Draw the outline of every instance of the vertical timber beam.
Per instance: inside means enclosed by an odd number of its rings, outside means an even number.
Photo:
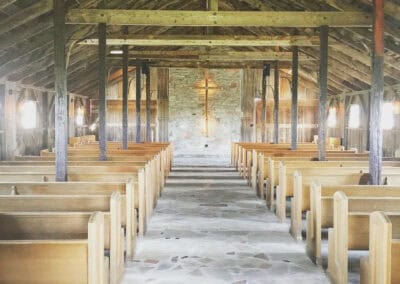
[[[293,55],[292,62],[292,82],[291,87],[292,95],[291,118],[291,150],[297,150],[297,139],[298,109],[298,78],[299,56],[299,50],[297,46],[294,46],[292,51]]]
[[[152,142],[151,135],[151,89],[151,81],[150,68],[148,64],[145,65],[146,83],[146,142]]]
[[[42,125],[43,129],[42,138],[42,148],[44,149],[48,149],[49,144],[48,137],[48,126],[49,128],[48,117],[49,110],[48,103],[48,93],[46,92],[45,91],[42,95],[43,100],[42,101]]]
[[[266,100],[267,82],[267,78],[270,74],[270,65],[266,63],[263,67],[262,82],[262,91],[261,95],[262,103],[261,124],[261,142],[264,143],[266,142]]]
[[[67,82],[66,62],[65,45],[65,5],[64,1],[53,0],[54,8],[54,12],[53,16],[54,24],[54,53],[55,57],[54,61],[55,63],[54,67],[55,75],[55,147],[56,155],[55,153],[56,173],[56,181],[67,181],[67,163],[68,155],[67,151],[68,135],[68,115],[67,111],[68,107]]]
[[[140,143],[141,141],[141,75],[142,69],[141,62],[137,61],[136,64],[136,143]]]
[[[128,62],[129,56],[128,51],[128,47],[129,46],[125,45],[122,47],[123,53],[123,83],[122,81],[123,87],[123,91],[122,112],[122,149],[124,150],[128,149],[128,91],[129,93],[128,84],[129,84],[128,80]]]
[[[343,128],[343,145],[341,146],[344,146],[345,150],[348,150],[348,130],[349,112],[350,101],[351,97],[349,96],[345,96],[344,101],[344,109]]]
[[[319,79],[319,86],[320,90],[319,99],[319,112],[318,135],[318,157],[320,161],[324,161],[326,158],[326,121],[327,99],[327,92],[328,70],[328,44],[329,26],[322,26],[320,29],[320,56]]]
[[[5,106],[6,88],[5,84],[0,84],[0,160],[5,160],[6,158],[6,145],[5,140],[6,142],[5,123],[5,118],[6,120],[5,113]]]
[[[280,143],[279,142],[279,87],[280,89],[279,82],[280,79],[279,74],[279,63],[277,60],[274,64],[274,111],[273,115],[274,121],[274,133],[273,142],[276,144]]]
[[[99,160],[103,161],[107,160],[106,127],[106,73],[106,30],[107,28],[105,23],[99,23],[98,26],[99,48],[99,110]],[[100,7],[105,9],[104,0],[102,0]]]
[[[384,91],[384,23],[383,0],[374,0],[374,12],[373,37],[374,49],[372,63],[372,85],[370,97],[370,143],[369,166],[369,172],[371,176],[371,183],[375,185],[379,185],[381,181],[382,161],[383,150],[382,147],[383,135],[381,123],[382,104]]]
[[[159,126],[158,135],[159,133],[158,142],[168,142],[169,138],[169,131],[168,127],[169,121],[169,68],[157,68],[157,89],[158,95],[157,93],[158,101],[158,128]]]

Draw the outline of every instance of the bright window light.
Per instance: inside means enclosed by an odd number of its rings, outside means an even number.
[[[333,107],[329,108],[329,109],[327,121],[327,124],[329,128],[335,128],[337,124],[337,109],[334,107]]]
[[[77,126],[83,126],[84,122],[84,111],[82,107],[79,107],[77,110],[76,122]]]
[[[388,102],[383,104],[382,117],[381,121],[382,125],[382,128],[385,130],[389,130],[393,128],[394,126],[394,111],[393,104],[390,102]]]
[[[348,127],[352,129],[359,128],[360,126],[360,105],[356,104],[352,104],[350,107]]]
[[[20,116],[21,118],[21,124],[24,129],[32,129],[36,128],[37,124],[37,105],[35,101],[28,100],[30,101],[25,101],[22,105],[20,110],[21,110]]]

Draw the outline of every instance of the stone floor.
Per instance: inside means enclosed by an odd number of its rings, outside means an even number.
[[[181,166],[175,168],[168,180],[167,185],[153,215],[145,237],[138,241],[135,259],[127,263],[123,283],[199,283],[203,284],[232,283],[239,284],[262,283],[330,283],[321,268],[317,267],[306,257],[304,244],[295,242],[288,233],[288,223],[279,223],[274,214],[270,212],[262,202],[256,198],[254,193],[233,169],[219,166],[215,167],[210,166],[194,167]]]

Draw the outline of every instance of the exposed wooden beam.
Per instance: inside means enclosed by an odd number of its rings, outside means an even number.
[[[300,46],[319,46],[319,36],[262,36],[240,35],[160,35],[156,36],[150,35],[145,36],[141,35],[131,35],[127,36],[123,35],[112,35],[107,40],[107,45],[119,45],[146,46],[283,46],[291,46],[295,45]],[[80,42],[80,44],[87,45],[97,45],[99,40],[91,38],[93,39],[85,39]],[[330,41],[330,45],[334,45],[339,44],[334,40]]]
[[[370,129],[370,144],[369,167],[369,172],[371,176],[371,183],[378,186],[381,182],[382,161],[383,151],[382,147],[383,143],[383,134],[381,122],[383,97],[384,93],[384,10],[383,12],[384,6],[383,0],[374,0],[374,34],[374,48],[372,68],[372,85],[370,97],[370,121],[369,125]]]
[[[99,113],[99,127],[98,131],[99,135],[99,160],[103,161],[107,160],[107,146],[106,139],[107,141],[106,132],[106,75],[107,77],[106,66],[106,24],[102,23],[98,25],[99,46],[99,50],[98,54],[99,58],[98,70],[99,90],[99,107],[98,105]]]
[[[128,46],[124,45],[122,49],[123,49],[123,57],[122,61],[123,67],[123,72],[122,76],[123,78],[122,82],[123,88],[122,114],[122,149],[128,149],[128,100],[129,84],[128,71],[129,73],[128,64],[129,59],[128,52]]]
[[[7,7],[8,6],[9,6],[16,2],[18,0],[2,0],[2,2],[0,4],[0,10],[1,10]]]
[[[368,13],[358,12],[290,12],[286,11],[274,12],[250,11],[210,11],[158,10],[129,10],[95,9],[71,9],[66,16],[66,21],[71,24],[92,24],[105,23],[109,25],[130,25],[165,26],[220,26],[224,27],[228,26],[245,27],[297,27],[318,27],[324,25],[328,25],[334,27],[370,27],[372,23],[372,18]]]
[[[55,143],[56,159],[55,163],[56,167],[56,181],[67,181],[67,164],[68,158],[67,154],[68,132],[68,116],[67,109],[68,105],[67,82],[65,51],[65,24],[64,20],[65,10],[65,5],[64,1],[54,0],[54,50],[55,60],[54,58],[55,66],[54,68],[55,76]]]
[[[40,0],[35,4],[27,7],[27,8],[19,10],[18,12],[9,17],[4,18],[0,22],[0,34],[11,31],[15,28],[27,23],[41,15],[45,14],[53,9],[53,0]]]
[[[263,66],[262,83],[262,92],[261,96],[262,102],[261,124],[261,142],[264,143],[266,142],[266,101],[267,81],[268,76],[269,78],[270,72],[270,66],[271,65],[267,64]]]
[[[293,150],[297,150],[297,136],[298,114],[298,67],[299,69],[298,53],[299,51],[297,46],[294,46],[292,51],[293,55],[292,64],[292,75],[291,88],[292,96],[291,119],[291,149]]]
[[[146,79],[146,142],[152,142],[151,139],[151,88],[150,90],[151,84],[150,69],[147,63],[144,67],[145,71]]]
[[[274,100],[274,111],[273,115],[274,123],[274,133],[273,142],[276,144],[280,143],[279,142],[279,85],[280,81],[279,70],[279,63],[277,60],[274,65],[274,96],[273,94]]]
[[[212,61],[286,61],[291,61],[291,52],[283,52],[267,51],[263,52],[247,51],[213,51],[207,52],[196,50],[190,51],[186,50],[170,51],[165,51],[162,50],[158,51],[133,51],[128,54],[131,59],[173,59],[178,61],[189,60]],[[303,54],[299,57],[299,61],[306,61],[315,60],[313,57]],[[121,58],[121,55],[111,55],[110,58]]]
[[[142,67],[142,63],[138,61],[136,67],[136,143],[140,143],[141,141],[141,79]]]
[[[324,161],[326,158],[326,121],[327,99],[328,75],[328,46],[329,26],[322,26],[320,29],[320,40],[321,44],[320,51],[320,58],[319,81],[320,90],[319,99],[319,104],[318,127],[318,157],[320,161]]]

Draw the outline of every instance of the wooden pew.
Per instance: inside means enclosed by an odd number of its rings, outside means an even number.
[[[352,178],[347,179],[346,174],[342,177],[329,178],[329,173],[326,177],[320,167],[320,174],[315,175],[311,173],[296,171],[293,174],[293,198],[291,198],[291,233],[294,238],[301,239],[302,223],[302,213],[310,209],[310,187],[313,183],[317,183],[321,185],[355,185],[360,184],[361,175],[358,182]],[[382,174],[382,185],[386,181],[391,181],[391,185],[400,185],[400,168],[396,167],[384,167]],[[346,167],[345,169],[351,170],[354,167]],[[367,167],[361,170],[368,172]]]
[[[13,194],[20,195],[74,195],[106,195],[111,196],[113,192],[118,192],[123,196],[122,201],[122,208],[124,208],[122,219],[127,221],[122,225],[126,225],[126,255],[128,258],[132,258],[137,236],[137,214],[134,209],[139,206],[137,198],[134,194],[133,186],[132,182],[123,183],[101,182],[41,182],[37,183],[25,182],[16,183],[0,182],[0,196]]]
[[[333,227],[328,230],[328,273],[333,282],[340,284],[348,283],[348,250],[368,250],[369,246],[369,217],[371,212],[378,211],[383,211],[392,216],[398,216],[395,218],[400,218],[400,197],[348,197],[342,192],[336,192],[334,195],[334,208]]]
[[[0,240],[0,282],[5,283],[76,283],[102,284],[106,282],[104,268],[104,224],[103,213],[98,212],[92,214],[87,224],[87,238],[58,240],[50,239],[4,240]]]
[[[298,167],[291,168],[284,166],[281,162],[279,170],[279,186],[277,187],[276,200],[276,214],[281,221],[285,220],[286,216],[286,197],[292,197],[296,193],[296,197],[300,200],[299,207],[309,209],[309,186],[312,180],[321,184],[352,185],[359,185],[360,177],[364,174],[369,172],[369,166],[349,167],[322,167],[317,165],[300,168]],[[400,168],[394,167],[385,167],[383,170],[384,175],[397,175]],[[298,211],[300,209],[293,208]]]
[[[400,283],[400,273],[398,269],[400,265],[400,217],[397,215],[391,215],[377,211],[370,214],[369,241],[369,256],[365,262],[363,269],[360,272],[360,284]]]
[[[121,212],[125,212],[125,208],[122,208],[122,204],[127,204],[121,200],[125,197],[115,191],[111,196],[107,195],[15,195],[0,195],[0,212],[6,213],[13,212],[86,212],[91,213],[97,211],[105,213],[106,220],[104,223],[106,228],[105,232],[107,233],[104,238],[104,247],[110,251],[110,283],[118,283],[122,275],[124,263],[123,250],[123,237],[121,233],[122,224],[126,224],[126,216]],[[65,224],[59,223],[59,230],[68,230]],[[53,226],[47,230],[51,231],[56,228],[54,224],[47,224]],[[67,234],[68,231],[63,231]]]
[[[325,186],[315,184],[311,184],[310,197],[311,202],[309,211],[307,211],[306,220],[307,225],[306,236],[306,250],[308,255],[314,262],[321,263],[320,259],[321,257],[321,241],[322,229],[325,229],[333,227],[333,194],[339,191],[344,193],[349,197],[363,197],[367,196],[374,197],[374,196],[381,197],[400,197],[400,186],[382,186],[360,185]]]
[[[68,174],[68,181],[83,182],[122,182],[124,183],[129,182],[133,183],[134,192],[133,197],[135,201],[134,205],[138,212],[138,232],[140,237],[143,236],[146,229],[146,224],[150,217],[145,215],[148,210],[145,205],[151,203],[147,200],[152,198],[151,190],[145,188],[145,170],[141,168],[138,172],[137,177],[131,173],[121,172],[113,173],[107,172],[80,174]],[[43,182],[43,180],[51,182],[55,182],[55,174],[53,170],[52,172],[36,172],[32,173],[26,172],[0,172],[0,182],[14,183],[16,180],[26,182]]]

